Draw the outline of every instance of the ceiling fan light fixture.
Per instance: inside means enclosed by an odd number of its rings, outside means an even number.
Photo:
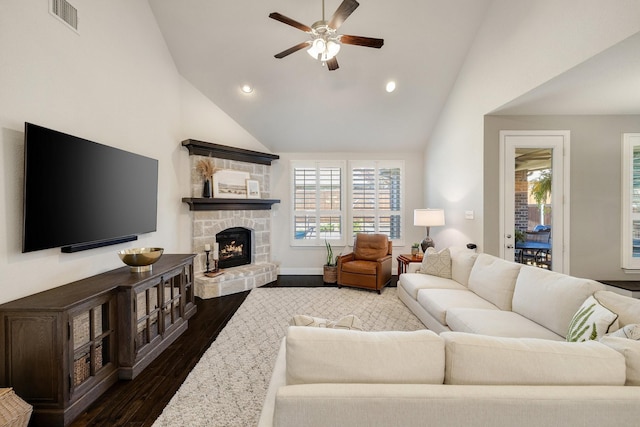
[[[326,40],[322,37],[318,37],[312,41],[311,46],[307,51],[310,56],[315,59],[325,62],[330,59],[336,56],[340,50],[340,43],[336,40],[331,40],[333,39]]]

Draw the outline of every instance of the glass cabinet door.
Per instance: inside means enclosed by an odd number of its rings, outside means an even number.
[[[151,286],[141,290],[135,294],[136,302],[137,323],[135,343],[135,349],[137,353],[144,347],[154,340],[161,332],[161,328],[158,321],[160,312],[162,291],[160,282],[156,282]]]
[[[96,375],[102,368],[112,361],[111,351],[114,334],[111,312],[114,304],[112,300],[108,300],[91,308],[72,315],[71,322],[71,340],[73,360],[71,376],[73,389]]]
[[[640,133],[624,133],[623,138],[622,201],[622,268],[631,270],[636,269],[640,269]]]

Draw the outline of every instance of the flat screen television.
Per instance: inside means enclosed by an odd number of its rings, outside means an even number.
[[[25,122],[24,201],[23,230],[23,252],[61,247],[62,252],[74,252],[134,240],[141,234],[156,231],[157,215],[158,160],[111,147]]]

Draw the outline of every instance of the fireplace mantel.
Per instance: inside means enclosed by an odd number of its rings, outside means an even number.
[[[246,162],[271,166],[271,161],[279,159],[278,155],[231,147],[192,139],[182,141],[182,145],[188,149],[190,155],[199,155]]]
[[[188,204],[191,211],[229,210],[270,210],[273,204],[280,203],[280,199],[252,199],[206,198],[182,198],[183,202]]]

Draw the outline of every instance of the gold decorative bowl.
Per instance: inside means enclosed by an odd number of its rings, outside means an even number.
[[[118,251],[119,258],[127,265],[130,266],[131,272],[135,272],[135,273],[151,271],[153,263],[157,261],[163,253],[164,249],[162,248],[135,248],[131,249],[127,249]]]

